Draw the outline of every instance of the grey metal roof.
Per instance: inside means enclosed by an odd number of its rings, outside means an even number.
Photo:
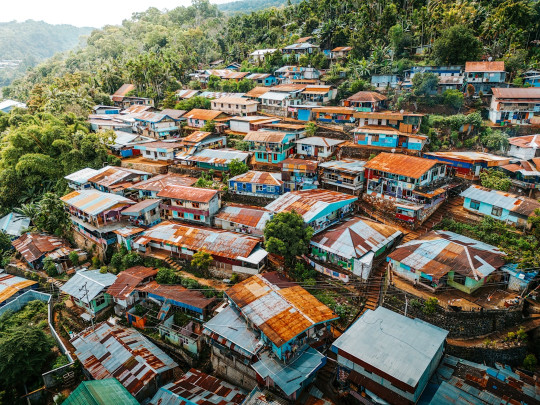
[[[116,276],[110,273],[100,273],[100,270],[82,270],[78,272],[61,287],[61,291],[84,302],[88,303],[94,299],[98,295],[105,290],[115,282]],[[86,290],[88,291],[88,295],[86,295]]]
[[[474,184],[460,194],[463,197],[483,202],[492,206],[500,207],[510,211],[525,215],[531,215],[535,209],[540,208],[540,204],[538,201],[528,198],[497,190],[490,189],[475,185]]]
[[[341,160],[324,162],[319,164],[319,166],[325,169],[329,169],[346,172],[353,173],[357,173],[365,171],[364,166],[366,162],[362,160],[350,159],[343,159]]]
[[[259,361],[251,366],[262,378],[270,377],[279,388],[288,396],[290,396],[301,388],[304,381],[308,379],[314,372],[323,367],[326,362],[326,357],[313,348],[309,346],[300,357],[287,365],[277,360],[274,356],[270,356],[268,352],[261,353],[258,357]]]
[[[11,236],[21,236],[23,230],[30,226],[30,218],[17,213],[11,212],[5,216],[0,219],[0,230]]]
[[[448,335],[448,331],[432,325],[419,319],[412,319],[404,316],[382,307],[378,307],[375,311],[369,310],[362,315],[349,329],[334,342],[332,348],[349,354],[406,384],[414,389]]]
[[[91,178],[105,170],[105,168],[98,170],[91,168],[85,168],[70,174],[64,177],[66,180],[80,184],[86,183]]]

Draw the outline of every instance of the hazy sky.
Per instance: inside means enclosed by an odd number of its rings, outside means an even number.
[[[143,11],[151,7],[155,7],[159,9],[172,9],[178,6],[185,6],[191,4],[191,0],[0,0],[0,22],[32,20],[43,21],[53,24],[69,24],[77,26],[87,26],[99,28],[107,24],[120,24],[122,20],[130,17],[133,12]],[[211,0],[212,3],[224,3],[232,0]]]

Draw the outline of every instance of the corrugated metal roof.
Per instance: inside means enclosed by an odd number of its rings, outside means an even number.
[[[186,112],[186,110],[168,109],[163,109],[161,112],[161,113],[166,115],[174,120],[179,120]]]
[[[424,236],[406,243],[400,246],[388,256],[391,260],[395,260],[415,270],[429,275],[438,280],[451,271],[476,280],[486,277],[505,264],[505,253],[496,247],[453,232],[445,231],[432,231]]]
[[[251,131],[244,137],[244,141],[260,142],[269,143],[282,143],[284,139],[288,134],[284,132],[272,131]]]
[[[103,405],[107,404],[128,405],[139,405],[139,403],[116,378],[108,378],[101,380],[82,381],[79,385],[62,404],[67,405]]]
[[[76,351],[76,355],[86,370],[97,380],[115,377],[134,397],[149,384],[153,382],[156,376],[168,370],[178,367],[176,363],[160,349],[137,331],[135,329],[116,326],[105,322],[96,325],[95,329],[89,328],[80,333],[70,340]]]
[[[333,204],[348,201],[352,204],[358,198],[351,195],[323,189],[314,189],[312,190],[304,190],[294,191],[284,194],[266,206],[265,208],[272,212],[290,212],[294,211],[303,217],[304,221],[308,223],[323,211]]]
[[[286,83],[283,84],[275,85],[270,88],[271,91],[280,92],[298,92],[303,90],[308,86],[304,84]],[[288,67],[290,68],[292,68],[288,70],[298,73],[300,68],[296,67]],[[302,71],[306,71],[304,67]],[[285,67],[281,69],[287,68],[287,67]]]
[[[308,347],[299,357],[289,364],[285,364],[281,362],[267,352],[261,353],[257,363],[252,364],[252,368],[264,379],[269,377],[288,397],[302,388],[304,383],[314,372],[323,367],[326,362],[326,358],[320,353],[312,347]]]
[[[215,298],[206,298],[199,290],[190,290],[180,285],[171,285],[159,284],[155,281],[152,281],[143,286],[137,286],[135,289],[141,292],[148,293],[164,298],[166,300],[171,300],[188,305],[195,308],[204,309],[210,306],[215,302]]]
[[[383,152],[367,162],[364,167],[367,169],[378,170],[383,172],[395,174],[417,179],[421,177],[434,166],[441,162],[435,160],[400,154],[387,153]]]
[[[117,229],[113,231],[114,233],[119,235],[123,237],[128,237],[144,231],[144,228],[141,228],[128,225],[128,226]]]
[[[500,207],[515,213],[527,216],[532,215],[536,209],[540,208],[540,204],[537,200],[497,190],[486,188],[477,185],[473,185],[461,193],[462,197],[473,199],[494,206]]]
[[[242,97],[246,94],[245,93],[227,92],[221,92],[205,91],[200,94],[201,97],[204,97],[210,99],[214,99],[227,96]]]
[[[78,209],[89,215],[97,215],[116,206],[126,206],[135,204],[135,201],[129,199],[122,196],[110,193],[107,193],[92,189],[88,189],[84,190],[80,190],[74,191],[62,197],[61,200],[68,205]]]
[[[312,172],[316,171],[319,164],[319,162],[314,160],[303,159],[291,158],[287,158],[280,163],[283,172],[284,171],[301,170],[305,172]]]
[[[177,98],[188,99],[198,95],[200,91],[196,90],[186,89],[184,90],[178,90],[176,93]]]
[[[155,108],[149,105],[132,105],[126,109],[121,113],[124,114],[135,114],[150,110]]]
[[[189,404],[204,405],[209,405],[213,404],[220,405],[228,405],[241,404],[244,400],[246,396],[244,391],[226,382],[195,369],[191,369],[180,379],[173,383],[168,384],[160,388],[153,398],[149,402],[150,405],[185,405]]]
[[[118,183],[128,181],[128,179],[142,175],[150,176],[151,174],[147,172],[138,170],[130,169],[122,167],[107,166],[99,171],[95,176],[89,178],[88,181],[106,187],[108,187]]]
[[[84,302],[89,303],[102,292],[104,292],[116,281],[116,275],[109,273],[101,273],[100,270],[82,270],[75,273],[75,275],[66,282],[60,289],[64,293]]]
[[[63,239],[45,234],[31,233],[26,233],[19,238],[12,242],[12,244],[16,250],[20,253],[28,263],[32,263],[40,258],[47,253],[51,252],[62,247],[67,247],[68,245]]]
[[[113,98],[115,96],[123,97],[127,95],[130,91],[135,90],[135,85],[131,84],[124,84],[113,94]]]
[[[471,62],[466,62],[465,67],[465,72],[505,72],[505,65],[504,61],[469,61]]]
[[[306,330],[317,324],[334,320],[338,318],[329,308],[300,286],[296,285],[281,288],[276,284],[270,281],[266,274],[260,275],[255,275],[233,286],[226,291],[227,296],[232,300],[246,318],[258,328],[269,339],[278,347],[291,340]]]
[[[409,318],[382,307],[378,307],[375,311],[368,310],[344,333],[333,343],[333,348],[338,348],[338,354],[345,353],[366,363],[380,371],[406,384],[410,387],[415,388],[445,341],[448,331],[435,326],[421,320]]]
[[[222,97],[212,100],[212,103],[216,103],[214,104],[221,103],[243,105],[254,105],[258,104],[258,102],[247,98],[239,97],[225,96],[227,97]]]
[[[271,214],[264,209],[258,209],[249,207],[233,206],[226,205],[216,216],[216,218],[226,221],[258,229],[263,231],[267,221],[271,220]]]
[[[283,184],[280,173],[274,173],[258,171],[248,171],[248,172],[238,175],[230,179],[229,181],[243,182],[247,183],[263,185],[275,185],[279,186]]]
[[[343,46],[341,47],[337,47],[331,50],[331,52],[339,52],[348,51],[352,50],[352,47],[348,46]]]
[[[443,159],[452,159],[464,161],[474,162],[478,161],[490,163],[495,163],[498,165],[505,164],[509,162],[511,158],[492,154],[488,153],[472,151],[450,151],[446,152],[430,152],[423,154],[436,157]]]
[[[514,145],[523,148],[531,148],[535,149],[540,148],[540,134],[534,134],[536,135],[531,135],[515,137],[509,138],[508,140],[511,145]]]
[[[493,88],[492,91],[494,97],[500,99],[529,99],[537,101],[540,97],[540,88],[530,87],[532,88]]]
[[[178,174],[172,173],[165,174],[161,174],[146,180],[136,183],[128,188],[139,190],[154,191],[160,191],[169,185],[173,185],[192,186],[197,180],[196,178]]]
[[[271,90],[267,87],[257,86],[252,89],[245,94],[246,97],[250,97],[257,98],[266,93],[270,91]]]
[[[5,216],[0,219],[0,232],[2,231],[9,235],[13,237],[17,237],[21,236],[23,230],[27,229],[30,225],[31,219],[23,215],[13,212],[11,212]]]
[[[330,147],[338,145],[347,141],[343,140],[328,138],[312,136],[312,137],[303,138],[295,141],[296,144],[310,145],[317,146],[326,147]]]
[[[340,160],[333,161],[329,161],[319,164],[319,166],[325,169],[329,169],[349,173],[354,173],[354,174],[362,172],[365,170],[364,166],[366,161],[345,158]]]
[[[268,73],[253,73],[249,75],[246,78],[250,80],[255,80],[264,79],[272,75]]]
[[[369,102],[374,102],[387,100],[387,97],[377,92],[367,91],[360,91],[347,98],[346,100],[350,101]]]
[[[239,151],[234,149],[225,148],[223,149],[205,149],[199,152],[194,155],[185,157],[182,159],[189,161],[206,163],[213,164],[219,164],[226,165],[230,163],[233,159],[237,159],[243,162],[249,158],[250,154],[246,152]]]
[[[353,115],[356,111],[355,109],[346,107],[319,107],[311,109],[313,113],[314,112],[334,114]]]
[[[214,135],[210,132],[200,131],[196,131],[191,134],[181,139],[181,144],[183,145],[187,143],[192,144],[196,144]]]
[[[270,92],[265,92],[265,93],[258,96],[258,98],[270,100],[273,100],[280,101],[290,97],[291,96],[288,92],[284,92],[268,91]]]
[[[38,284],[36,281],[24,279],[24,278],[4,273],[0,273],[0,304],[4,302],[10,298],[14,295],[30,287]]]
[[[259,244],[259,240],[251,237],[216,229],[194,227],[168,221],[165,221],[146,230],[143,235],[136,239],[134,243],[145,245],[151,241],[163,242],[169,245],[181,247],[195,252],[201,250],[205,250],[212,255],[234,259],[241,257],[248,257],[255,249]]]
[[[206,203],[210,202],[218,193],[217,190],[201,188],[181,186],[182,185],[169,185],[162,190],[158,193],[158,197],[165,198],[171,198],[177,200],[192,201]]]
[[[110,295],[118,299],[127,299],[136,287],[147,279],[154,278],[157,274],[158,269],[149,267],[140,266],[137,266],[126,269],[118,274],[113,284],[112,283],[106,292]]]
[[[301,43],[297,43],[289,45],[283,48],[283,49],[292,50],[300,50],[312,48],[319,48],[319,46],[307,42],[303,42]]]
[[[157,207],[161,201],[160,199],[146,199],[148,200],[143,200],[123,210],[121,214],[126,215],[140,214],[140,212],[146,208],[150,207],[155,205]]]
[[[403,233],[393,227],[369,220],[364,220],[360,218],[354,218],[314,236],[311,241],[313,245],[347,259],[356,258],[360,258],[370,252],[375,253],[391,243]]]
[[[283,123],[279,122],[279,123],[272,122],[270,123],[265,123],[262,125],[264,128],[268,128],[280,130],[285,130],[286,133],[288,131],[286,130],[301,131],[305,130],[306,125],[293,124]]]
[[[152,149],[162,149],[171,150],[180,149],[183,145],[179,142],[174,142],[156,141],[152,141],[154,142],[144,143],[145,144],[135,146],[135,149],[141,149],[145,150]]]
[[[205,121],[214,120],[220,116],[225,114],[221,111],[212,110],[198,109],[192,109],[192,110],[185,114],[185,118],[192,119],[202,120]]]
[[[98,170],[91,168],[84,168],[69,175],[64,177],[66,180],[80,184],[84,184],[84,183],[88,182],[89,179],[95,176],[105,169]]]

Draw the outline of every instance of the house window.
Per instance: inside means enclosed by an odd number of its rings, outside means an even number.
[[[256,185],[256,191],[258,192],[262,192],[264,187],[262,186],[264,185]]]
[[[466,277],[460,274],[456,273],[454,273],[453,281],[458,284],[463,285],[465,285],[466,279]]]
[[[194,220],[196,220],[200,221],[201,220],[201,216],[200,215],[196,215],[195,213],[194,218]]]
[[[95,306],[96,308],[104,304],[105,303],[105,299],[104,295],[99,295],[95,300]]]
[[[502,209],[503,208],[494,206],[493,205],[491,214],[494,216],[501,216],[502,214]]]
[[[470,208],[475,210],[479,210],[480,206],[480,202],[475,200],[471,200],[470,203]]]
[[[274,192],[274,186],[267,186],[267,192]]]
[[[192,202],[192,207],[195,208],[199,208],[200,206],[200,204],[196,202]]]

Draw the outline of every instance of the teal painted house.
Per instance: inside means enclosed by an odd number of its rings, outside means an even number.
[[[101,274],[100,270],[80,270],[60,288],[62,292],[71,296],[73,303],[82,308],[91,315],[95,315],[110,305],[113,301],[112,297],[105,291],[116,281],[116,276],[110,273]]]
[[[281,174],[257,171],[249,171],[234,177],[229,180],[229,191],[235,194],[248,195],[257,197],[276,198],[283,193],[283,181],[281,181]]]
[[[519,196],[505,192],[486,188],[476,185],[472,185],[460,194],[464,199],[464,208],[480,215],[486,215],[499,220],[521,227],[528,227],[527,219],[534,214],[535,210],[540,208],[540,203],[536,200],[525,197]]]
[[[298,138],[298,134],[293,132],[271,131],[262,131],[250,132],[244,137],[244,141],[249,142],[249,149],[254,155],[256,162],[278,164],[294,153],[295,147],[295,142]]]
[[[400,148],[404,150],[420,152],[423,148],[427,141],[427,136],[417,134],[405,133],[389,126],[382,127],[378,126],[363,126],[354,130],[354,142],[359,145],[368,146],[375,148],[387,148],[396,149]]]

